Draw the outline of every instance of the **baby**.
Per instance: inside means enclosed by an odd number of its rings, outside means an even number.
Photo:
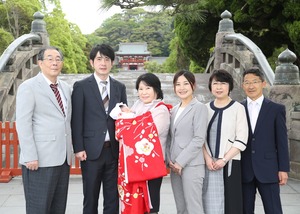
[[[114,120],[121,119],[127,119],[135,117],[135,115],[126,104],[121,103],[117,103],[115,107],[114,107],[110,113],[110,115]]]

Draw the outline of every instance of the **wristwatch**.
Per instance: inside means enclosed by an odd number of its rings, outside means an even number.
[[[226,165],[227,162],[227,159],[226,158],[222,158],[222,159]]]

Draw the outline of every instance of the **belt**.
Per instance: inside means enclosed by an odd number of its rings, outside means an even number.
[[[103,145],[103,148],[107,148],[111,147],[111,142],[109,141],[105,141]]]

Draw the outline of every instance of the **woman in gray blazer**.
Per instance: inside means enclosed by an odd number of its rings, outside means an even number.
[[[202,198],[202,188],[205,170],[204,160],[202,148],[206,138],[207,122],[207,118],[208,114],[206,106],[198,101],[193,95],[196,86],[195,83],[195,77],[190,71],[180,71],[175,74],[173,81],[175,94],[180,98],[180,103],[173,108],[171,112],[171,121],[169,135],[167,155],[168,160],[168,164],[171,169],[171,183],[176,204],[177,214],[199,214],[203,213]]]

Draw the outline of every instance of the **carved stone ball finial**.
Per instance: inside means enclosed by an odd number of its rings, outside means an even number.
[[[40,12],[36,12],[36,14],[35,12],[33,16],[34,18],[34,19],[31,26],[31,33],[35,33],[40,32],[47,33],[46,26],[46,24],[44,20],[43,21],[44,15]]]
[[[292,64],[296,61],[297,58],[295,54],[291,51],[287,49],[281,53],[278,57],[279,65],[276,67],[275,72],[275,78],[274,85],[298,85],[300,84],[299,77],[299,69],[296,65]]]
[[[228,19],[232,18],[232,14],[227,10],[225,10],[221,15],[220,17],[223,19]]]
[[[219,27],[218,32],[229,32],[234,33],[233,22],[231,19],[232,18],[232,14],[229,11],[225,10],[221,15],[222,20],[219,23]]]
[[[292,64],[296,61],[297,57],[296,56],[293,52],[288,49],[287,49],[281,53],[278,57],[278,60],[280,64],[284,63],[288,63]]]

